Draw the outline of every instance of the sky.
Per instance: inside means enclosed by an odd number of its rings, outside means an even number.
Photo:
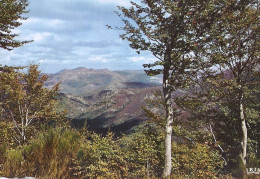
[[[73,69],[79,67],[83,67],[97,69],[122,70],[138,70],[143,69],[142,64],[154,61],[154,57],[147,52],[138,55],[134,50],[130,48],[127,41],[123,41],[118,37],[123,31],[107,29],[106,25],[117,26],[123,26],[122,21],[115,13],[117,6],[130,7],[129,0],[29,0],[30,5],[28,6],[29,13],[24,15],[29,18],[19,27],[13,32],[20,34],[19,40],[33,40],[35,41],[10,51],[0,49],[0,64],[14,66],[25,66],[31,63],[39,64],[42,72],[47,73],[56,73],[64,69]]]

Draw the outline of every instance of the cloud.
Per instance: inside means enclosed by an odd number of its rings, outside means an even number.
[[[87,32],[91,30],[92,29],[92,25],[85,21],[69,21],[58,19],[37,18],[36,18],[29,18],[27,23],[27,21],[26,20],[23,24],[21,28],[25,30],[26,28],[27,33],[36,32],[44,32],[55,33],[59,35],[66,35],[69,33],[73,33],[75,34],[83,32]],[[26,32],[23,31],[22,34]]]
[[[96,2],[104,4],[113,4],[121,6],[123,6],[127,7],[131,5],[130,1],[126,0],[95,0]]]
[[[135,57],[131,57],[128,59],[132,62],[140,62],[144,64],[152,63],[156,61],[156,59],[151,57],[143,56],[133,56]]]
[[[119,63],[119,64],[123,62],[127,62],[124,60],[120,60],[120,59],[117,54],[118,53],[113,52],[109,50],[107,50],[106,53],[102,54],[98,52],[97,54],[92,55],[91,54],[87,60],[91,62],[97,62],[97,64],[100,63],[114,64]]]
[[[30,10],[30,14],[28,14],[38,18],[57,19],[66,20],[70,20],[74,21],[75,19],[80,20],[91,20],[91,19],[95,20],[100,18],[99,14],[105,14],[110,15],[112,9],[112,13],[116,7],[117,3],[104,3],[107,1],[97,0],[72,0],[74,1],[68,0],[52,0],[51,2],[51,6],[49,0],[43,0],[39,1],[31,1],[29,8]],[[108,1],[106,2],[110,2],[112,1]],[[126,3],[122,3],[120,4],[124,4]]]
[[[102,40],[98,41],[79,41],[74,44],[74,45],[83,47],[96,48],[102,48],[114,46],[120,46],[121,44],[115,41],[111,40]]]
[[[93,55],[91,56],[87,59],[93,62],[106,63],[108,63],[109,59],[107,57],[110,55],[97,55],[99,56],[95,55]]]
[[[34,33],[30,34],[25,38],[27,39],[31,39],[35,41],[36,42],[42,41],[47,38],[51,36],[55,36],[53,34],[46,32],[41,32],[43,33],[39,32],[41,33]]]
[[[152,62],[152,57],[145,54],[139,56],[129,47],[127,42],[123,41],[119,38],[120,31],[112,30],[108,30],[106,26],[108,24],[112,26],[118,26],[123,25],[119,17],[113,12],[117,9],[116,5],[124,6],[128,6],[130,1],[122,0],[52,0],[50,5],[50,0],[43,0],[39,1],[30,1],[28,19],[22,22],[23,25],[13,31],[20,34],[19,40],[34,40],[34,42],[25,45],[10,52],[0,49],[0,64],[5,65],[27,65],[31,62],[40,63],[43,72],[58,72],[58,70],[75,68],[81,66],[92,68],[106,68],[115,70],[130,69],[141,69],[143,63],[148,63]]]

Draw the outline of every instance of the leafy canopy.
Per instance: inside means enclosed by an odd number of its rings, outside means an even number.
[[[26,7],[28,6],[28,1],[26,0],[1,0],[0,3],[0,15],[1,13],[0,20],[0,48],[2,48],[8,50],[12,50],[17,47],[19,47],[31,41],[21,41],[14,39],[20,35],[15,33],[14,34],[13,30],[21,25],[21,20],[25,20],[28,19],[22,15],[26,13],[27,13]]]
[[[27,142],[31,136],[33,136],[40,124],[45,124],[49,121],[59,119],[65,116],[63,114],[59,109],[57,101],[55,98],[59,89],[59,84],[55,85],[52,89],[48,89],[43,86],[48,77],[47,75],[42,75],[38,69],[38,65],[30,65],[27,73],[21,72],[15,68],[3,67],[2,72],[0,72],[0,97],[1,101],[0,105],[1,113],[1,118],[4,122],[12,124],[12,128],[14,132],[14,137],[19,145],[20,144]]]

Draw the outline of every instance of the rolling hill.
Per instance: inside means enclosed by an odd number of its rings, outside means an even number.
[[[145,99],[152,95],[153,91],[160,89],[161,81],[161,77],[147,77],[143,71],[110,71],[105,69],[99,70],[81,68],[77,68],[72,70],[64,70],[56,74],[51,74],[46,84],[49,88],[58,83],[61,82],[61,91],[59,98],[63,107],[67,109],[68,113],[68,118],[72,119],[73,126],[81,127],[86,120],[89,128],[98,132],[105,132],[108,130],[115,132],[125,132],[146,120],[146,118],[141,108],[145,103]]]
[[[57,83],[61,82],[60,88],[62,93],[71,94],[77,96],[81,96],[83,97],[88,95],[97,93],[97,91],[108,90],[106,89],[112,90],[125,89],[131,87],[135,88],[141,85],[145,86],[149,85],[150,86],[158,85],[162,82],[160,77],[150,77],[145,75],[144,71],[139,70],[135,71],[110,71],[106,69],[97,70],[80,67],[72,70],[63,70],[58,73],[50,75],[48,80],[46,84],[45,83],[46,87],[51,87]]]

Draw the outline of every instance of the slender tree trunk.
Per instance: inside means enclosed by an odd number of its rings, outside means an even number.
[[[164,173],[164,177],[169,177],[171,173],[171,158],[172,160],[171,153],[171,142],[172,132],[173,116],[173,112],[171,94],[172,93],[171,86],[169,81],[170,77],[170,68],[171,67],[167,66],[165,68],[164,66],[163,83],[163,92],[165,104],[166,116],[166,126],[165,130],[166,134],[165,139],[165,162]]]
[[[22,140],[21,138],[23,144],[24,142],[24,138],[25,134],[24,129],[24,121],[22,116],[21,121],[22,122],[21,129],[21,136]]]
[[[239,105],[241,125],[242,132],[241,147],[242,147],[241,158],[245,167],[246,167],[246,163],[247,147],[247,130],[245,117],[244,112],[243,98],[243,94],[241,91],[240,94]]]

